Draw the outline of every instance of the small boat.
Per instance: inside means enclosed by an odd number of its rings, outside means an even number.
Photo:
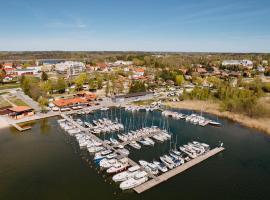
[[[170,168],[168,169],[173,169],[174,167],[174,163],[170,163],[166,161],[166,159],[162,156],[161,155],[160,159],[163,164],[167,166],[166,167]]]
[[[131,189],[144,183],[148,180],[147,173],[143,171],[144,172],[141,172],[135,175],[134,178],[131,178],[125,181],[120,184],[120,189],[124,190]]]
[[[128,169],[128,170],[115,175],[112,177],[113,181],[117,182],[121,182],[133,177],[140,172],[138,171],[140,168],[139,166],[135,166]]]
[[[128,163],[117,163],[111,167],[109,169],[108,168],[106,172],[110,174],[117,173],[126,169],[129,165]]]
[[[164,173],[168,171],[168,169],[165,164],[157,161],[153,161],[153,163],[157,166],[160,171]]]
[[[134,148],[137,149],[141,149],[141,147],[136,141],[132,141],[129,145]]]

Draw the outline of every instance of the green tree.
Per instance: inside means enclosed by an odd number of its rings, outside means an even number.
[[[49,102],[48,99],[41,96],[38,98],[38,102],[43,112],[46,111],[46,107],[47,107]]]
[[[49,80],[48,81],[42,82],[40,84],[41,89],[43,94],[43,96],[47,96],[48,94],[52,92],[53,88],[52,82]]]
[[[87,80],[88,77],[86,73],[81,73],[77,78],[76,76],[75,82],[74,80],[76,87],[77,90],[81,90],[84,83],[88,81]]]
[[[59,78],[56,82],[53,88],[53,89],[58,91],[60,93],[64,93],[66,88],[67,88],[67,84],[65,80],[63,78]]]
[[[146,91],[146,87],[144,82],[140,81],[136,81],[132,82],[132,83],[129,89],[129,93],[144,92]]]
[[[6,75],[6,74],[5,70],[1,69],[0,70],[0,82],[2,82],[4,78]]]
[[[48,76],[46,72],[43,71],[41,75],[41,80],[43,81],[47,81],[48,80]]]
[[[175,80],[176,84],[179,86],[183,84],[184,82],[184,76],[182,75],[176,75]]]

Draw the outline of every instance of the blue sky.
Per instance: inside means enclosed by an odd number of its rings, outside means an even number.
[[[43,0],[0,0],[1,9],[0,14],[0,51],[10,50],[112,50],[118,51],[125,50],[152,51],[192,51],[243,52],[270,52],[270,0],[264,0],[195,0],[89,0]]]

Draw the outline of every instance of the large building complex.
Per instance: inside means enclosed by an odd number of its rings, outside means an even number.
[[[77,75],[82,72],[85,71],[85,64],[81,62],[73,61],[64,61],[66,62],[62,62],[55,65],[55,69],[58,73],[67,74],[72,76],[73,75]]]

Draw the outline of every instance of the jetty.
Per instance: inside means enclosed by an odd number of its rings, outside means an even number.
[[[26,126],[22,127],[19,125],[15,123],[11,124],[11,126],[12,126],[17,129],[17,130],[23,132],[21,131],[25,131],[31,129],[31,126]]]
[[[154,179],[152,179],[134,188],[134,191],[138,193],[139,194],[154,187],[163,182],[188,169],[205,160],[223,151],[225,149],[222,147],[217,147],[198,157],[191,160],[192,161],[187,162],[182,165],[171,170],[159,176]]]

